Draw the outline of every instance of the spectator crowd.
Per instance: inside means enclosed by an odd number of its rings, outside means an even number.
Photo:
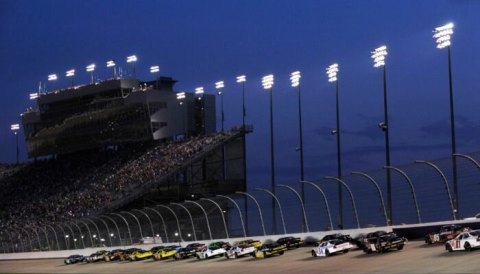
[[[112,205],[133,195],[138,188],[150,185],[154,187],[161,182],[161,178],[175,171],[188,161],[200,153],[208,150],[221,143],[238,132],[234,130],[229,132],[195,137],[181,141],[151,145],[140,144],[130,145],[104,155],[94,154],[86,152],[63,156],[56,159],[42,160],[27,164],[17,165],[0,165],[0,230],[12,233],[21,233],[21,228],[36,227],[43,227],[57,224],[103,213],[107,209],[112,209]]]

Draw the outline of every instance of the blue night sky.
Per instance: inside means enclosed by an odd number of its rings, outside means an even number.
[[[225,80],[226,128],[241,124],[241,86],[234,82],[237,75],[247,74],[247,121],[255,128],[248,138],[249,179],[268,184],[270,168],[268,94],[261,86],[261,77],[271,73],[275,75],[274,96],[276,166],[278,182],[298,179],[298,124],[296,90],[290,87],[289,74],[295,70],[302,70],[301,82],[303,105],[306,178],[336,174],[336,142],[330,131],[335,128],[335,86],[327,81],[324,68],[335,62],[339,64],[340,105],[344,171],[376,169],[384,165],[384,135],[377,125],[383,118],[382,70],[373,68],[370,51],[383,44],[388,45],[387,68],[392,165],[411,163],[416,159],[432,159],[448,156],[450,152],[450,135],[448,89],[447,50],[436,50],[432,32],[433,28],[450,22],[455,22],[452,51],[458,151],[467,153],[479,150],[476,140],[480,137],[479,90],[478,80],[480,69],[480,1],[473,0],[427,1],[353,0],[327,1],[259,0],[93,1],[49,1],[0,0],[0,80],[2,87],[0,126],[0,162],[13,163],[15,159],[15,140],[9,125],[20,121],[20,112],[34,104],[28,98],[29,93],[37,91],[39,81],[46,82],[48,74],[57,73],[60,77],[53,88],[67,87],[70,81],[64,76],[66,70],[76,68],[76,83],[90,81],[84,66],[97,63],[96,76],[104,80],[110,73],[104,65],[107,60],[115,59],[118,65],[126,67],[125,57],[132,54],[138,55],[137,74],[143,80],[154,79],[147,69],[152,65],[159,65],[163,76],[170,76],[178,80],[176,90],[193,92],[196,86],[204,86],[208,93],[214,93],[214,82]],[[27,161],[23,142],[21,142],[21,161]]]

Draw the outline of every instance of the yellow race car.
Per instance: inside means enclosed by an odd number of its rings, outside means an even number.
[[[283,255],[286,250],[287,252],[287,246],[276,243],[272,243],[270,244],[265,244],[258,248],[256,252],[255,253],[255,257],[258,259],[262,259],[268,257],[270,257],[275,254]]]
[[[258,249],[259,248],[262,246],[262,242],[258,240],[248,239],[246,240],[241,241],[238,243],[243,244],[245,244],[251,246],[252,246]]]
[[[174,245],[172,246],[168,246],[164,248],[159,250],[155,253],[153,255],[153,259],[156,260],[160,260],[168,258],[171,258],[176,254],[177,250],[181,248],[181,246]]]
[[[136,261],[151,258],[153,255],[154,254],[150,251],[144,250],[140,249],[142,250],[137,250],[132,253],[129,258],[131,262],[132,261]]]

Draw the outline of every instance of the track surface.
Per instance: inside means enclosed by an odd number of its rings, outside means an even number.
[[[403,251],[394,251],[383,254],[365,254],[359,250],[353,250],[346,254],[336,255],[327,258],[323,257],[312,258],[310,254],[311,248],[307,247],[288,251],[284,255],[260,260],[250,257],[228,260],[223,257],[200,261],[194,258],[181,261],[170,259],[163,261],[155,261],[151,260],[136,262],[102,262],[89,264],[85,263],[65,266],[62,259],[32,260],[0,261],[0,273],[147,273],[193,273],[197,274],[226,273],[231,274],[260,273],[264,274],[273,273],[277,274],[288,273],[409,273],[480,273],[480,250],[469,252],[457,252],[449,253],[445,251],[443,245],[427,245],[419,241],[408,242],[408,244]]]

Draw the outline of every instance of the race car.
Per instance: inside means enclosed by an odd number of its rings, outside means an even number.
[[[109,251],[104,250],[100,250],[95,253],[93,253],[89,256],[86,257],[85,260],[88,263],[97,262],[101,260],[105,260],[104,259],[105,254]]]
[[[124,250],[122,249],[114,249],[116,250],[108,251],[104,256],[104,260],[107,262],[111,261],[120,260],[121,254],[123,254]]]
[[[197,259],[201,260],[202,259],[206,259],[217,256],[221,256],[225,254],[230,247],[229,243],[223,242],[214,242],[212,243],[211,243],[201,251],[196,253],[196,255]]]
[[[130,248],[123,251],[118,253],[119,259],[121,261],[125,261],[130,259],[130,255],[136,251],[141,250],[138,248]]]
[[[260,259],[261,259],[275,255],[276,254],[281,255],[285,254],[283,253],[288,250],[286,246],[287,245],[276,243],[273,243],[269,244],[265,244],[260,247],[255,253],[255,258]]]
[[[337,233],[333,234],[326,235],[319,241],[322,242],[337,239],[339,239],[343,241],[344,242],[348,242],[352,243],[353,241],[353,240],[350,235],[345,235],[341,233]]]
[[[160,260],[173,257],[176,254],[177,250],[181,248],[181,246],[175,245],[171,245],[173,246],[168,246],[163,249],[158,251],[153,255],[153,259],[156,260]]]
[[[176,260],[183,259],[196,256],[196,253],[197,251],[195,247],[190,247],[186,246],[188,247],[179,248],[176,252],[173,258]]]
[[[480,230],[472,230],[474,231],[464,232],[460,233],[457,237],[453,239],[446,242],[445,247],[447,251],[451,252],[459,250],[463,250],[470,251],[475,248],[480,248]]]
[[[75,254],[77,255],[72,255],[65,259],[64,262],[66,265],[71,264],[80,263],[78,262],[83,262],[85,259],[85,257],[81,255]]]
[[[285,237],[279,238],[276,242],[280,245],[285,245],[287,249],[296,248],[297,248],[303,245],[303,242],[300,237],[296,237],[288,236],[289,237]]]
[[[234,258],[238,258],[246,255],[250,255],[253,256],[256,250],[256,249],[253,245],[249,244],[238,244],[229,249],[225,254],[225,256],[227,259]]]
[[[311,253],[313,257],[321,256],[325,256],[327,257],[333,254],[341,252],[346,254],[349,250],[353,248],[353,246],[350,242],[341,240],[342,239],[331,239],[333,240],[329,240],[318,243],[318,246],[317,246],[313,248],[312,249]]]
[[[262,246],[262,242],[258,240],[248,239],[247,240],[243,240],[236,243],[233,245],[250,245],[256,247],[254,248],[258,248]]]
[[[470,231],[470,228],[461,226],[462,225],[455,224],[452,224],[448,225],[441,226],[438,233],[430,233],[425,236],[425,243],[430,244],[439,243],[437,242],[442,242],[442,243],[447,241],[453,239],[462,232],[465,232]]]
[[[141,249],[135,251],[130,254],[129,259],[131,261],[137,261],[147,259],[152,257],[153,255],[153,253],[149,250],[145,250]]]
[[[404,238],[399,236],[392,232],[377,231],[377,232],[367,234],[366,242],[363,251],[366,253],[370,253],[374,252],[383,253],[386,251],[394,249],[401,250],[403,249],[405,244],[407,240]]]
[[[197,251],[199,251],[204,250],[202,249],[206,246],[205,245],[204,243],[193,243],[189,244],[185,247],[188,248],[193,248]]]

